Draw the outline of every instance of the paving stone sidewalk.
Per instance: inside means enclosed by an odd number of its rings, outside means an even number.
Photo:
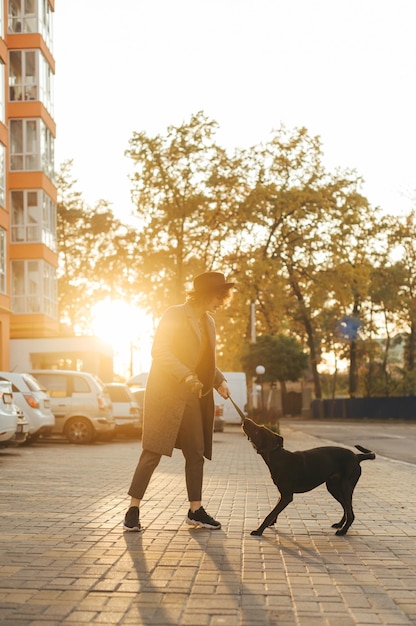
[[[78,626],[82,625],[181,626],[342,626],[380,624],[394,626],[416,624],[416,466],[380,458],[363,463],[363,472],[354,495],[355,522],[346,537],[335,537],[331,524],[342,516],[340,508],[323,486],[307,494],[296,495],[293,503],[281,514],[275,529],[267,529],[261,538],[249,535],[274,505],[278,495],[263,460],[258,456],[237,427],[229,427],[214,436],[214,460],[206,463],[204,498],[205,508],[224,524],[220,531],[189,528],[183,521],[187,511],[182,454],[176,450],[171,460],[164,457],[152,480],[142,510],[143,533],[123,533],[121,523],[128,501],[126,493],[140,450],[139,442],[118,441],[83,447],[58,442],[37,444],[31,447],[0,450],[0,626]],[[287,449],[303,449],[322,444],[322,440],[282,426]]]

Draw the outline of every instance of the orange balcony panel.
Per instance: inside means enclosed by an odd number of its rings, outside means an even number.
[[[47,60],[53,72],[55,73],[55,61],[53,56],[42,37],[39,33],[9,33],[7,36],[7,45],[9,50],[32,49],[40,49]]]
[[[40,48],[43,40],[42,36],[38,32],[32,33],[27,33],[22,32],[18,33],[7,33],[7,45],[9,50],[17,49],[32,48]]]
[[[9,370],[10,352],[10,345],[9,341],[10,331],[10,312],[4,309],[1,305],[1,297],[0,300],[0,364],[1,370]]]
[[[58,321],[44,315],[36,314],[30,315],[13,315],[10,320],[10,339],[27,338],[57,337],[59,331],[59,323]]]
[[[9,190],[18,189],[43,189],[56,203],[57,199],[57,192],[56,188],[48,177],[44,173],[39,171],[33,172],[24,171],[12,172],[9,171],[7,175],[7,181]]]
[[[56,268],[58,265],[58,255],[43,244],[39,243],[21,243],[11,245],[9,249],[10,255],[10,260],[38,260],[40,259],[45,261]]]
[[[0,316],[4,314],[8,315],[11,313],[10,306],[10,298],[6,295],[4,294],[0,294]]]
[[[2,144],[7,146],[8,142],[8,130],[6,126],[2,123],[0,123],[0,140]]]
[[[14,101],[8,103],[7,115],[9,119],[18,118],[18,119],[27,118],[38,118],[42,119],[54,137],[56,136],[56,124],[42,103],[38,101]]]
[[[10,223],[10,219],[9,214],[4,208],[0,207],[0,226],[6,230],[9,230]]]
[[[1,60],[5,65],[8,61],[8,48],[7,48],[4,40],[2,39],[0,39],[0,58]]]

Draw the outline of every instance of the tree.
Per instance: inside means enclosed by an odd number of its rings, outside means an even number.
[[[127,154],[132,160],[134,169],[132,194],[143,228],[139,234],[138,245],[142,253],[142,270],[145,287],[145,301],[156,317],[169,305],[183,301],[186,287],[194,274],[218,267],[227,273],[227,259],[238,244],[230,237],[230,225],[233,221],[232,214],[237,214],[237,202],[239,185],[236,174],[236,164],[215,141],[216,124],[201,112],[192,116],[189,122],[176,127],[170,125],[165,136],[148,137],[145,133],[134,133],[129,143]]]
[[[373,218],[368,202],[358,191],[361,181],[355,172],[328,173],[323,166],[323,155],[319,137],[311,137],[305,128],[296,129],[290,133],[282,126],[266,145],[252,149],[246,156],[253,184],[244,204],[247,233],[255,231],[256,237],[251,255],[261,260],[262,276],[256,279],[265,302],[272,308],[277,301],[284,302],[287,325],[308,345],[316,398],[322,397],[318,367],[321,357],[322,331],[319,324],[319,315],[333,301],[339,281],[333,268],[350,263],[353,246],[361,239],[361,227]],[[343,303],[351,315],[357,315],[361,294],[350,284],[349,303]],[[277,320],[270,308],[263,317],[263,327],[267,328],[268,320]],[[274,296],[265,298],[267,292]],[[365,251],[367,246],[359,249]]]
[[[364,318],[362,307],[367,301],[370,270],[375,266],[370,245],[378,214],[360,193],[361,178],[353,171],[329,173],[324,167],[320,138],[310,136],[304,127],[288,131],[283,126],[274,132],[267,143],[229,155],[215,141],[216,123],[200,112],[179,127],[168,127],[166,136],[149,137],[144,133],[134,133],[128,153],[133,162],[134,169],[132,193],[143,228],[138,241],[141,259],[142,290],[147,307],[157,318],[168,305],[183,301],[191,277],[201,271],[218,268],[233,274],[238,285],[231,307],[219,316],[219,358],[229,366],[238,362],[242,343],[249,337],[251,303],[256,305],[256,334],[276,334],[290,330],[308,349],[316,398],[321,397],[319,367],[324,339],[329,337],[329,323],[334,333],[341,319],[352,318],[360,324]],[[349,340],[350,392],[356,394],[359,350],[363,346],[356,335]],[[328,310],[334,315],[331,322]]]
[[[308,356],[304,351],[302,345],[293,337],[280,333],[276,336],[264,335],[257,338],[256,343],[246,344],[242,359],[243,368],[249,378],[254,378],[257,376],[256,371],[256,366],[263,365],[265,369],[265,373],[263,377],[263,381],[273,383],[277,381],[280,383],[283,396],[286,392],[286,381],[297,381],[302,378],[308,365]]]
[[[401,306],[401,298],[398,294],[398,285],[403,284],[404,276],[401,267],[396,264],[390,265],[388,247],[385,245],[383,257],[378,265],[371,273],[369,296],[371,305],[366,342],[366,349],[367,363],[362,365],[360,375],[361,387],[360,391],[367,396],[389,396],[398,391],[400,383],[399,362],[392,351],[403,342],[403,337],[400,330],[405,328],[400,320]],[[388,226],[385,232],[389,232]]]
[[[389,221],[390,231],[388,240],[389,250],[400,258],[392,264],[397,279],[395,287],[398,298],[397,302],[401,312],[400,318],[406,329],[405,364],[407,372],[414,372],[416,368],[416,214],[413,209],[407,216]],[[412,388],[412,393],[416,393],[416,385]]]
[[[58,202],[57,224],[59,265],[58,270],[58,297],[60,318],[71,333],[81,334],[90,330],[92,309],[95,303],[108,295],[125,298],[131,294],[137,273],[135,257],[137,249],[136,234],[135,230],[124,225],[116,219],[107,202],[101,201],[93,208],[87,206],[83,200],[81,193],[75,190],[76,183],[71,174],[72,160],[63,163],[57,176]]]

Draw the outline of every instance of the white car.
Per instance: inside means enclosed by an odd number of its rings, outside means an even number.
[[[31,374],[35,377],[42,389],[48,393],[51,401],[51,409],[55,417],[55,425],[53,429],[53,434],[64,435],[71,443],[84,445],[92,443],[95,439],[109,440],[113,437],[115,430],[115,425],[112,414],[111,400],[105,391],[102,383],[99,378],[89,373],[70,370],[34,370]]]
[[[141,413],[139,405],[136,401],[130,389],[126,384],[120,383],[108,383],[103,386],[111,398],[112,406],[113,418],[116,424],[116,435],[119,434],[130,436],[140,437],[142,432],[142,424]]]
[[[22,443],[26,440],[28,432],[28,422],[20,416],[17,408],[13,402],[12,385],[7,381],[0,381],[0,448],[2,448]]]
[[[49,436],[54,428],[55,422],[55,417],[51,410],[50,399],[47,393],[42,389],[37,380],[27,373],[20,373],[0,371],[0,381],[7,381],[12,383],[13,401],[23,413],[29,424],[29,433],[27,443],[31,443],[37,440],[41,436]]]

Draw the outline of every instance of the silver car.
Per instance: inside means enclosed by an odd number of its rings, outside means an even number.
[[[51,402],[51,409],[55,417],[55,426],[52,434],[63,434],[71,443],[80,444],[88,444],[97,439],[111,439],[115,430],[115,425],[112,414],[112,406],[110,398],[104,389],[103,383],[95,376],[89,373],[69,370],[37,370],[30,372],[48,394]]]
[[[112,403],[113,417],[116,424],[116,434],[141,438],[142,428],[142,416],[139,405],[136,401],[130,389],[126,384],[120,383],[108,383],[103,386],[110,396]]]
[[[46,436],[50,435],[55,424],[55,419],[50,407],[50,399],[47,393],[42,390],[38,382],[30,374],[0,371],[0,381],[7,381],[12,384],[13,402],[19,407],[29,424],[29,434],[26,443],[34,443],[41,435]]]
[[[0,381],[0,448],[16,445],[25,442],[28,432],[28,422],[19,412],[18,408],[13,402],[12,384],[7,381]]]

